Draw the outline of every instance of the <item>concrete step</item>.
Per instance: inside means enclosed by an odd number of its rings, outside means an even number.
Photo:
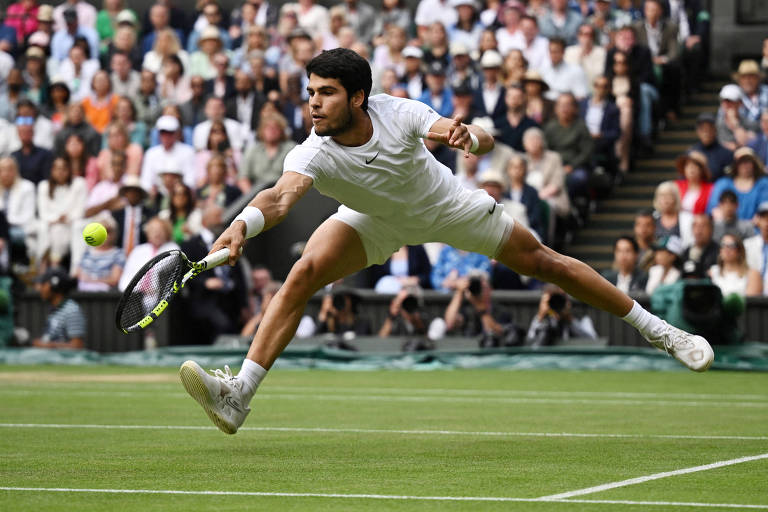
[[[635,214],[633,213],[610,211],[605,212],[597,212],[590,215],[590,226],[594,223],[611,222],[615,224],[624,223],[633,223]]]
[[[659,182],[671,179],[676,179],[678,175],[676,171],[672,170],[667,171],[651,170],[641,171],[643,170],[637,170],[628,174],[627,174],[622,185],[626,185],[638,183]]]
[[[633,209],[632,211],[643,208],[650,208],[651,206],[652,198],[640,198],[624,199],[613,197],[613,198],[602,201],[599,204],[598,210],[603,212],[614,211],[623,211],[627,208]]]

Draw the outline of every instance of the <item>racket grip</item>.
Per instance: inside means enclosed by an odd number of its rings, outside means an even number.
[[[230,252],[228,248],[223,248],[207,256],[197,264],[202,267],[203,270],[213,268],[227,262],[228,261]]]

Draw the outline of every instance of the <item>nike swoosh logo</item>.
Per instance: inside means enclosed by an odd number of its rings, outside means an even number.
[[[374,156],[374,157],[369,160],[366,159],[365,164],[366,162],[366,165],[370,164],[372,162],[378,157],[379,153],[378,151]]]
[[[488,213],[491,214],[493,214],[496,208],[497,204],[497,203],[494,202],[493,206],[489,209]]]
[[[239,412],[243,412],[239,404],[236,401],[235,402],[231,396],[227,396],[224,400],[227,405],[228,405],[234,409]]]

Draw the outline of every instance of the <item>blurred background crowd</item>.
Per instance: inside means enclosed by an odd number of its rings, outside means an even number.
[[[384,0],[375,7],[357,0],[344,0],[327,7],[308,0],[282,4],[249,0],[229,9],[214,0],[200,0],[195,4],[160,0],[138,13],[122,0],[106,0],[99,6],[76,0],[53,5],[23,0],[6,6],[0,29],[0,271],[22,286],[70,280],[54,307],[66,302],[65,291],[101,292],[124,289],[137,269],[156,253],[180,246],[192,259],[202,257],[242,203],[281,176],[284,155],[310,133],[304,65],[322,50],[345,46],[369,60],[373,71],[374,91],[425,102],[445,117],[459,115],[494,135],[497,144],[490,154],[457,159],[457,151],[425,140],[428,149],[468,188],[483,188],[545,244],[566,252],[575,233],[587,223],[597,200],[621,185],[639,157],[648,156],[667,125],[677,122],[686,99],[697,92],[705,77],[711,15],[698,0],[421,0],[412,10],[400,0]],[[741,61],[719,95],[720,107],[696,119],[697,143],[676,159],[680,179],[659,184],[652,203],[635,217],[634,232],[615,240],[613,268],[604,275],[626,292],[656,294],[656,301],[669,300],[670,286],[685,278],[710,280],[719,289],[729,312],[743,310],[743,296],[768,294],[768,84],[768,39],[754,42],[754,53],[763,59]],[[546,334],[594,338],[594,327],[571,316],[569,299],[556,288],[544,288],[539,313],[530,326],[519,326],[492,305],[493,289],[537,289],[542,286],[482,256],[432,244],[401,249],[355,284],[395,296],[383,325],[366,322],[360,297],[348,289],[329,290],[318,315],[304,322],[300,334],[336,333],[379,334],[431,333],[409,348],[424,348],[447,333],[479,334],[487,346],[548,343]],[[210,343],[219,333],[253,333],[270,298],[280,288],[268,268],[243,263],[218,269],[194,282],[188,291],[189,331],[199,343]],[[420,316],[423,289],[453,294],[447,310],[437,320]],[[79,233],[91,221],[103,222],[110,235],[102,247],[86,248]]]

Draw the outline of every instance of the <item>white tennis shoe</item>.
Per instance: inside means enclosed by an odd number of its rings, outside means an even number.
[[[193,361],[189,360],[182,364],[179,373],[181,381],[187,391],[203,408],[213,423],[222,431],[228,434],[234,434],[243,423],[250,410],[244,403],[242,397],[242,383],[237,377],[233,375],[229,367],[225,365],[224,371],[219,369],[213,370],[214,374],[210,375]]]
[[[700,372],[704,372],[711,366],[714,356],[714,352],[707,340],[701,336],[691,334],[669,324],[663,320],[663,327],[656,336],[646,339],[653,345],[659,349],[665,351],[674,357],[688,368],[694,371]]]

